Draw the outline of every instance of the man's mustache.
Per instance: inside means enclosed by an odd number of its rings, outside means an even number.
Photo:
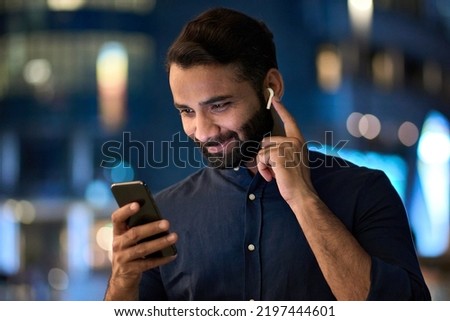
[[[222,145],[227,142],[228,142],[232,140],[239,141],[239,138],[236,132],[230,132],[229,133],[211,138],[206,141],[207,142],[202,142],[194,137],[194,142],[202,148],[204,148]]]

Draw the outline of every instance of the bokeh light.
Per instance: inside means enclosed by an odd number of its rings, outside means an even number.
[[[359,129],[359,125],[360,121],[363,116],[363,114],[358,112],[352,112],[348,117],[346,122],[346,126],[347,130],[352,136],[356,137],[360,137],[362,136],[360,131]]]
[[[69,285],[69,278],[67,273],[63,270],[59,268],[53,268],[49,270],[48,275],[48,282],[51,287],[55,290],[64,291],[62,290],[67,290],[67,289]]]
[[[362,136],[370,140],[376,138],[379,134],[381,130],[381,124],[379,119],[375,116],[371,114],[366,114],[361,117],[361,118],[358,125],[359,130]]]
[[[417,142],[419,135],[419,131],[417,127],[414,123],[408,121],[404,121],[401,125],[398,130],[398,137],[400,141],[403,145],[408,146],[408,147],[413,145]]]

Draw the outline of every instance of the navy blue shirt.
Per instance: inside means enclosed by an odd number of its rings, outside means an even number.
[[[140,300],[335,300],[293,212],[281,196],[275,181],[267,182],[258,174],[253,176],[247,169],[243,168],[221,170],[209,168],[202,169],[180,182],[158,193],[155,198],[161,212],[171,223],[171,230],[178,234],[178,258],[169,264],[144,272],[140,286]],[[357,166],[343,160],[311,151],[310,160],[312,182],[320,197],[329,208],[345,225],[372,258],[370,300],[430,300],[430,294],[422,276],[413,243],[406,213],[400,198],[384,173],[380,171]]]

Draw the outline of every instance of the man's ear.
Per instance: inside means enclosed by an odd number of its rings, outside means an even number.
[[[271,68],[267,73],[264,82],[264,87],[266,88],[270,88],[274,91],[274,95],[280,98],[283,96],[284,90],[284,84],[282,76],[278,69],[274,68]],[[269,92],[265,91],[265,95],[266,101],[269,97]]]
[[[264,85],[266,90],[264,90],[264,96],[267,101],[270,97],[270,92],[266,89],[270,87],[273,91],[276,97],[281,98],[284,92],[284,84],[282,76],[278,69],[272,67],[268,72],[264,81]],[[271,107],[271,113],[273,118],[274,124],[271,134],[274,136],[285,136],[284,125],[275,109]]]

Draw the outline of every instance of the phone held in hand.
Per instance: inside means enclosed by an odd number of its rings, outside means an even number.
[[[149,189],[145,182],[141,181],[130,181],[128,182],[113,183],[111,186],[111,190],[119,207],[135,202],[139,203],[140,207],[139,211],[130,217],[127,221],[127,226],[132,227],[156,221],[163,219]],[[176,247],[173,245],[149,255],[148,257],[163,257],[175,255],[177,252]],[[159,238],[169,234],[167,232],[163,232],[144,239],[139,242],[139,243]]]

